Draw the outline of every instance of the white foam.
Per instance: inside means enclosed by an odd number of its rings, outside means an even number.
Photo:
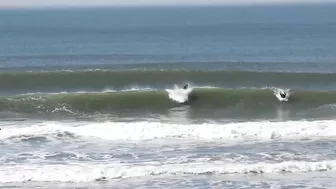
[[[289,89],[273,88],[273,92],[276,97],[277,97],[279,101],[286,101],[286,103],[289,99],[291,95],[291,93]],[[279,94],[284,93],[286,94],[285,98],[284,98]]]
[[[152,91],[159,90],[159,89],[146,86],[132,86],[122,89],[118,90],[111,88],[107,88],[100,90],[95,91],[87,90],[81,90],[75,91],[69,92],[71,91],[51,92],[31,92],[19,94],[18,95],[26,96],[35,95],[49,95],[70,94],[97,94],[102,93],[123,92],[133,92],[140,91],[138,92],[147,91]],[[192,88],[211,89],[215,88],[219,88],[221,87],[207,86],[190,86],[189,89],[185,90],[180,89],[175,85],[174,89],[166,89],[166,91],[172,93],[172,99],[183,99],[179,101],[176,102],[178,102],[183,101],[187,96],[185,93],[189,94],[192,90]]]
[[[67,91],[57,92],[41,92],[29,93],[19,94],[23,96],[36,95],[50,95],[67,94],[95,94],[104,93],[121,92],[138,91],[146,91],[155,90],[149,87],[133,86],[134,87],[127,88],[120,90],[116,90],[109,88],[104,89],[99,91],[95,91],[83,90],[72,92]]]
[[[102,123],[84,122],[67,123],[63,122],[44,122],[37,124],[28,124],[21,126],[5,126],[0,133],[0,140],[8,139],[26,135],[31,136],[55,136],[55,134],[62,132],[67,132],[82,137],[92,137],[105,140],[118,140],[122,141],[131,140],[148,140],[153,139],[176,138],[207,139],[236,140],[271,140],[279,138],[284,139],[303,139],[319,137],[336,137],[336,121],[327,120],[325,121],[299,121],[277,122],[248,122],[240,123],[218,124],[174,124],[155,122],[106,122]]]
[[[186,103],[184,102],[188,101],[189,95],[192,91],[192,88],[185,89],[181,88],[180,88],[176,85],[174,85],[174,89],[166,89],[166,90],[168,93],[169,98],[179,103]]]
[[[336,169],[336,160],[330,160],[332,161],[311,162],[299,161],[295,162],[291,161],[279,163],[229,163],[221,161],[204,161],[192,163],[172,164],[162,164],[153,162],[149,162],[135,165],[133,164],[110,163],[98,164],[79,164],[57,165],[31,165],[9,166],[0,166],[0,183],[16,182],[37,181],[50,182],[54,181],[65,182],[89,182],[104,179],[104,180],[137,177],[144,177],[156,175],[198,175],[202,174],[211,175],[234,174],[265,173],[288,172],[306,172],[327,171]]]
[[[66,112],[71,114],[75,114],[71,109],[71,108],[65,105],[64,105],[60,107],[55,107],[53,111],[52,109],[52,112]]]
[[[122,91],[128,92],[129,91],[148,91],[155,90],[149,87],[134,86],[132,86],[132,87],[121,90]]]

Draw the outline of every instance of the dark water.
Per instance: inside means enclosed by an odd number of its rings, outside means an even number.
[[[314,63],[309,70],[313,71],[322,64],[326,71],[331,71],[328,65],[335,60],[336,36],[335,5],[300,6],[222,7],[150,8],[131,8],[63,10],[40,10],[36,11],[26,10],[13,11],[9,10],[1,10],[0,15],[0,41],[0,60],[2,68],[22,68],[42,67],[46,69],[52,66],[67,68],[74,66],[86,66],[95,68],[113,64],[169,63],[222,62],[247,62],[243,67],[261,69],[268,63],[266,67],[289,70],[298,69],[305,69],[305,63]],[[294,64],[279,66],[277,62],[285,62]],[[248,62],[260,62],[262,65],[254,64],[250,65]],[[208,64],[202,64],[205,69]],[[166,69],[171,66],[165,65]]]

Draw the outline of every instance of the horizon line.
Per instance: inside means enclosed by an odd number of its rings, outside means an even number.
[[[171,3],[148,3],[146,4],[142,3],[136,4],[138,3],[124,4],[68,4],[36,5],[37,4],[31,5],[6,5],[4,6],[0,5],[0,10],[7,9],[64,9],[75,8],[73,9],[83,8],[87,9],[88,8],[130,8],[163,7],[172,7],[170,8],[177,7],[209,7],[213,6],[230,7],[245,7],[250,6],[248,7],[259,6],[271,6],[306,5],[325,5],[336,4],[336,1],[326,0],[322,0],[318,2],[307,1],[309,2],[286,1],[284,3],[283,1],[273,2],[253,2],[223,3],[200,2],[198,3],[181,3],[177,4]]]

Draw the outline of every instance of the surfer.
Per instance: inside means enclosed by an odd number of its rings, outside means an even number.
[[[282,98],[286,98],[286,93],[282,91],[281,90],[280,95]]]
[[[186,90],[188,88],[188,84],[187,84],[182,88]]]

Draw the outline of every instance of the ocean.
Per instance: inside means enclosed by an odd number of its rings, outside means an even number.
[[[316,4],[312,5],[235,6],[137,7],[39,9],[0,9],[0,188],[57,188],[61,189],[80,188],[257,188],[336,188],[336,120],[336,4]],[[286,91],[287,97],[281,99],[279,91]],[[188,89],[180,89],[187,84]]]

